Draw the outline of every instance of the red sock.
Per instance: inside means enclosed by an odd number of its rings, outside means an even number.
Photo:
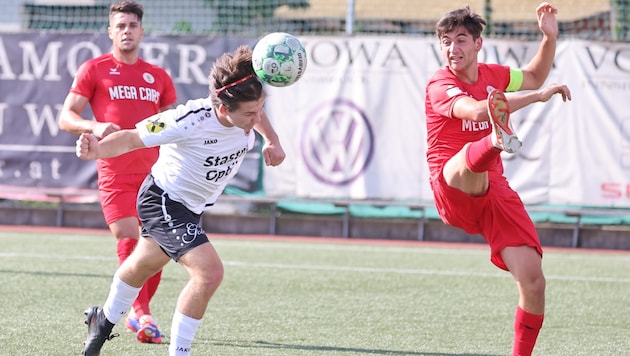
[[[162,271],[161,270],[158,272],[148,280],[146,284],[148,285],[149,300],[151,300],[155,294],[158,288],[161,278]]]
[[[490,136],[487,136],[480,140],[473,142],[467,147],[466,154],[466,162],[469,169],[473,172],[479,173],[487,171],[493,166],[500,155],[501,149],[495,147],[492,143]]]
[[[117,254],[119,259],[119,265],[132,253],[136,246],[139,240],[132,238],[123,238],[118,241],[116,246],[117,250]]]
[[[513,356],[530,356],[533,351],[538,335],[543,323],[544,315],[537,315],[528,312],[517,306],[515,317],[514,326],[515,335],[514,333],[514,343]]]
[[[149,303],[156,292],[161,279],[161,275],[162,271],[159,271],[148,279],[144,284],[141,289],[137,298],[132,305],[136,315],[136,318],[140,318],[142,316],[147,314],[151,314]]]

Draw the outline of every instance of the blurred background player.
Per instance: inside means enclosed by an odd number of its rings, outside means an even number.
[[[87,61],[80,66],[64,103],[59,122],[60,129],[74,134],[91,133],[100,140],[119,130],[132,128],[143,119],[172,107],[176,100],[176,92],[173,82],[164,69],[146,62],[139,57],[139,45],[144,33],[142,25],[143,9],[141,4],[131,1],[121,1],[110,5],[108,34],[112,42],[112,52]],[[116,158],[99,159],[97,163],[99,195],[105,220],[117,241],[117,254],[120,265],[128,257],[137,245],[139,236],[139,222],[136,207],[137,192],[158,156],[158,147],[134,151]],[[127,328],[136,333],[137,341],[145,343],[160,343],[163,338],[152,317],[149,304],[157,289],[161,278],[161,270],[148,279],[135,301],[126,321]],[[96,120],[86,120],[80,116],[89,102]]]
[[[189,279],[180,293],[172,320],[169,350],[171,356],[189,356],[192,344],[208,304],[223,278],[223,266],[220,258],[201,226],[201,216],[206,207],[214,203],[237,172],[249,150],[254,146],[255,138],[254,128],[265,140],[262,152],[265,165],[276,166],[284,160],[285,155],[278,138],[264,111],[265,95],[261,81],[254,74],[252,64],[252,51],[245,45],[230,53],[226,53],[217,59],[210,73],[210,96],[189,101],[184,105],[150,117],[136,125],[136,129],[123,130],[113,133],[99,142],[92,134],[83,133],[77,141],[77,156],[83,159],[98,159],[116,156],[145,147],[160,147],[160,156],[140,189],[138,200],[139,215],[142,223],[142,236],[137,247],[115,273],[108,296],[102,308],[94,306],[87,310],[88,335],[83,351],[83,355],[98,355],[105,341],[112,338],[112,329],[129,307],[145,281],[172,259],[187,270]]]
[[[517,193],[512,190],[503,174],[503,167],[500,155],[502,151],[514,153],[522,146],[509,121],[510,109],[514,111],[536,102],[545,102],[558,93],[565,101],[571,97],[566,85],[550,85],[542,89],[524,94],[515,94],[506,98],[502,91],[534,90],[541,87],[549,74],[555,55],[558,26],[556,19],[557,8],[548,3],[541,3],[536,10],[538,24],[543,36],[536,54],[523,69],[514,69],[502,65],[478,63],[478,55],[483,43],[481,33],[487,22],[468,7],[449,12],[438,22],[436,28],[441,50],[447,65],[436,72],[427,84],[425,110],[427,117],[428,158],[431,183],[438,212],[445,223],[462,229],[469,233],[482,235],[490,246],[492,262],[498,267],[511,273],[516,282],[519,294],[514,323],[513,355],[531,355],[543,322],[545,303],[545,280],[542,269],[542,248],[534,225]]]

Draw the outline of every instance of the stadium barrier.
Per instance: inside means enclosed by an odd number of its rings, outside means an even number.
[[[351,224],[359,219],[365,218],[382,219],[409,219],[417,221],[417,241],[425,241],[425,226],[429,220],[441,220],[432,201],[411,201],[375,199],[362,200],[337,198],[312,198],[281,196],[272,197],[256,193],[247,193],[228,187],[227,192],[218,199],[217,203],[235,204],[246,203],[266,207],[268,222],[268,235],[277,235],[278,218],[284,214],[318,215],[339,216],[341,220],[341,231],[339,235],[343,238],[351,238]],[[536,224],[549,223],[563,225],[572,229],[571,247],[576,248],[581,246],[581,230],[587,226],[630,226],[630,208],[607,208],[583,206],[542,204],[544,205],[526,205],[529,215]],[[65,226],[64,216],[70,208],[75,209],[78,204],[84,210],[100,210],[98,191],[87,189],[48,188],[26,187],[17,191],[0,185],[0,199],[52,203],[56,213],[56,226]]]
[[[98,191],[93,189],[65,188],[19,187],[19,191],[13,186],[6,186],[0,185],[0,199],[12,200],[25,202],[39,202],[56,204],[56,226],[64,226],[64,215],[69,204],[81,204],[87,207],[90,203],[94,204],[99,202]]]
[[[350,239],[350,227],[352,219],[369,217],[374,218],[393,218],[414,219],[418,221],[417,239],[421,241],[425,239],[424,232],[427,220],[441,220],[432,201],[369,200],[352,200],[331,198],[323,199],[292,197],[274,197],[255,195],[224,194],[217,201],[235,203],[244,202],[265,205],[269,207],[269,235],[276,235],[278,217],[284,212],[303,214],[315,214],[338,215],[342,218],[342,226],[341,237]],[[630,226],[630,208],[607,208],[565,205],[529,205],[525,207],[534,223],[551,223],[567,225],[571,227],[572,233],[571,247],[577,248],[581,246],[580,233],[583,227],[587,225],[618,226]]]

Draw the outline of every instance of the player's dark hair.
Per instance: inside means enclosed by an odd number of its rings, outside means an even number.
[[[252,65],[252,50],[244,45],[240,45],[234,52],[222,54],[215,62],[211,70],[209,77],[210,96],[216,108],[222,103],[229,112],[238,109],[241,102],[255,101],[260,99],[264,93],[262,84],[255,74]]]
[[[436,33],[439,39],[444,34],[452,31],[458,27],[464,27],[472,36],[474,40],[480,37],[483,30],[487,23],[482,17],[466,6],[466,7],[451,11],[447,13],[437,22],[436,29]]]
[[[114,15],[118,13],[135,14],[139,22],[142,22],[143,14],[143,6],[135,1],[120,1],[113,3],[110,7],[110,13],[109,11],[110,19]]]

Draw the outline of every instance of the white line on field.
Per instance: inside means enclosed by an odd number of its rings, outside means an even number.
[[[305,249],[323,251],[337,251],[341,250],[345,251],[362,252],[362,251],[369,252],[411,253],[445,255],[459,254],[470,255],[489,255],[489,249],[479,248],[481,249],[460,249],[438,248],[422,246],[406,246],[368,245],[364,245],[309,243],[302,242],[298,243],[282,242],[277,242],[243,241],[215,240],[211,242],[217,247],[226,246],[237,246],[240,248],[258,248],[275,249],[279,248],[288,249]]]
[[[113,257],[95,256],[68,255],[56,255],[44,254],[22,253],[0,253],[0,257],[15,257],[22,258],[20,257],[31,258],[51,259],[72,260],[98,260],[102,261],[111,260],[116,260],[118,259]]]
[[[453,276],[474,277],[507,278],[511,278],[511,275],[507,273],[479,273],[467,271],[451,271],[412,269],[373,268],[369,267],[336,266],[330,265],[302,265],[288,264],[266,263],[253,263],[238,261],[223,261],[224,265],[229,266],[251,268],[293,269],[312,270],[339,271],[353,272],[376,273],[408,274],[431,275]],[[544,277],[548,280],[574,281],[597,282],[630,283],[630,278],[596,277],[547,275]]]
[[[225,266],[248,268],[291,269],[322,271],[339,271],[363,273],[415,274],[420,275],[450,276],[471,277],[496,278],[511,278],[510,274],[506,272],[489,273],[465,271],[431,270],[423,269],[409,269],[387,268],[328,265],[296,264],[262,263],[257,263],[241,261],[228,261],[222,261]],[[63,255],[35,254],[23,253],[0,253],[0,258],[10,257],[17,258],[35,258],[48,259],[71,260],[89,260],[114,261],[115,257],[95,256]],[[600,277],[571,276],[555,275],[546,275],[546,280],[571,281],[594,282],[630,283],[630,278]]]

